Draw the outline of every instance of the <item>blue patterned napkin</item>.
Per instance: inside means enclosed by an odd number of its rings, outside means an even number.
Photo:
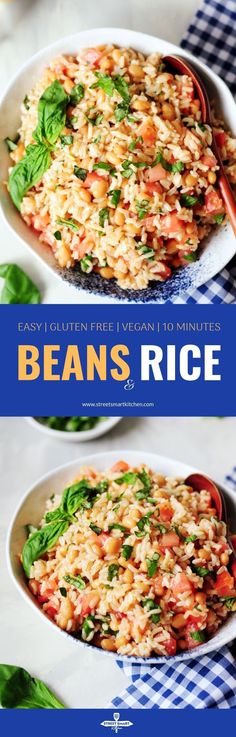
[[[236,73],[235,58],[236,36],[236,0],[224,0],[220,2],[216,0],[204,0],[204,1],[182,39],[181,46],[186,49],[209,66],[215,73],[222,77],[233,93],[236,94]],[[179,297],[174,297],[171,301],[178,304],[211,303],[218,304],[222,302],[231,304],[236,298],[236,258],[234,258],[222,272],[202,286]]]

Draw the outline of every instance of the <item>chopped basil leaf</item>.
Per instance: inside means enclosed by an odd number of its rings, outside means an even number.
[[[132,471],[128,471],[125,473],[120,477],[114,480],[116,484],[121,485],[124,483],[129,484],[127,485],[134,484],[138,477],[136,473]]]
[[[115,173],[115,169],[114,168],[111,164],[104,162],[101,161],[93,165],[93,171],[100,169],[108,171],[109,173],[113,175]]]
[[[80,261],[80,266],[82,271],[86,273],[90,271],[92,271],[93,266],[92,262],[93,260],[93,256],[88,254],[83,258]]]
[[[193,542],[198,539],[196,535],[192,534],[194,535],[191,535],[185,538],[184,541],[185,543],[192,542]]]
[[[200,129],[201,130],[204,132],[206,130],[206,126],[203,124],[199,122],[197,122],[197,125]]]
[[[175,163],[171,165],[171,170],[173,173],[178,172],[182,172],[184,168],[184,166],[183,162],[175,162]]]
[[[133,548],[131,545],[123,545],[121,549],[121,555],[126,559],[124,560],[129,560],[132,554]]]
[[[190,633],[191,638],[200,643],[204,642],[205,640],[204,632],[200,631],[194,631]]]
[[[100,535],[102,532],[102,528],[101,528],[96,525],[92,523],[89,524],[91,525],[89,525],[92,531],[98,535]]]
[[[66,598],[67,596],[67,591],[65,587],[60,587],[59,592],[60,590],[61,595]]]
[[[144,199],[140,201],[136,201],[136,208],[138,215],[138,219],[141,220],[146,216],[149,211],[150,207],[150,205],[149,200],[146,200]]]
[[[164,524],[160,523],[156,523],[155,526],[160,532],[161,534],[165,534],[167,532],[167,528]]]
[[[218,224],[222,224],[225,218],[225,213],[223,213],[215,215],[213,219],[214,219],[214,221]]]
[[[210,573],[210,570],[204,567],[192,566],[194,571],[198,576],[203,577],[204,577]]]
[[[74,173],[76,177],[83,181],[85,181],[87,176],[87,170],[83,168],[79,167],[76,165],[74,165]]]
[[[119,203],[121,194],[121,190],[119,189],[113,189],[115,190],[111,190],[108,192],[108,196],[111,196],[111,204],[113,204],[116,208]]]
[[[119,567],[119,565],[117,564],[110,564],[108,568],[108,581],[112,581],[113,579],[118,577]]]
[[[194,195],[182,194],[180,197],[180,205],[188,208],[192,207],[199,202],[199,197]]]
[[[73,143],[73,136],[72,134],[68,134],[60,137],[61,142],[62,146],[64,146],[69,145]]]
[[[152,511],[150,512],[148,512],[147,515],[143,516],[137,523],[137,526],[140,532],[142,532],[144,531],[146,526],[151,524],[151,522],[150,518],[153,513]]]
[[[134,151],[138,143],[142,143],[143,141],[143,140],[142,136],[139,136],[131,142],[128,148],[128,149],[130,152]]]
[[[86,116],[88,122],[92,124],[92,126],[96,126],[100,124],[101,123],[103,118],[103,114],[97,114],[96,116],[92,117],[90,117]]]
[[[65,226],[76,232],[77,231],[79,230],[79,226],[74,220],[70,219],[58,218],[56,222],[57,222],[57,224]]]
[[[220,599],[226,606],[231,611],[234,604],[236,601],[236,597],[233,597],[228,596],[224,597],[220,597],[222,598]]]
[[[56,240],[60,240],[62,239],[61,232],[59,231],[55,231],[54,234],[54,238],[55,236]]]
[[[117,75],[113,78],[114,82],[114,85],[116,90],[120,95],[125,103],[129,106],[130,98],[129,89],[128,85],[123,76],[119,75]]]
[[[152,559],[146,558],[147,567],[148,571],[147,570],[148,576],[149,578],[153,577],[157,569],[158,563],[160,557],[159,553],[155,552]]]
[[[108,221],[109,219],[109,209],[107,206],[99,211],[99,226],[103,228],[105,227],[105,221]]]
[[[119,122],[129,115],[130,111],[130,109],[129,104],[125,102],[122,102],[118,104],[115,110],[115,117],[117,122]]]
[[[153,259],[155,255],[155,252],[153,248],[140,244],[142,245],[138,245],[138,251],[147,258],[149,259]]]
[[[123,532],[123,533],[127,532],[127,528],[122,525],[118,523],[114,523],[108,526],[108,528],[109,532],[114,529],[117,529]]]
[[[197,260],[197,256],[196,252],[191,252],[193,253],[184,254],[183,256],[184,260],[191,262],[195,262]]]
[[[83,590],[86,586],[85,582],[82,577],[78,574],[77,576],[66,575],[64,576],[64,580],[71,585],[72,585],[80,590]]]
[[[84,86],[81,84],[76,84],[72,89],[70,95],[70,104],[73,106],[75,106],[83,99],[84,95]]]
[[[97,77],[97,81],[90,86],[90,89],[101,88],[110,98],[113,94],[115,86],[114,83],[113,78],[108,75],[100,73],[101,72],[95,72],[95,76]]]
[[[23,102],[25,109],[28,110],[30,109],[30,105],[29,98],[26,94],[25,96]]]
[[[93,638],[94,634],[95,628],[94,622],[95,620],[94,616],[90,615],[88,615],[84,620],[82,628],[82,639],[86,641],[86,640],[89,641]]]

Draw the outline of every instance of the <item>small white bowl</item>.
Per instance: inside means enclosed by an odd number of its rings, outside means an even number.
[[[53,429],[46,426],[37,421],[34,417],[27,417],[25,418],[32,427],[56,440],[61,440],[72,443],[88,442],[105,434],[109,432],[117,424],[121,421],[122,417],[110,417],[103,420],[99,421],[95,427],[90,430],[73,432],[63,431]]]
[[[137,465],[143,462],[156,471],[168,476],[175,476],[185,478],[196,469],[178,461],[145,452],[122,450],[90,455],[57,468],[42,477],[26,493],[16,511],[8,532],[7,541],[7,559],[9,572],[17,588],[23,597],[39,616],[42,623],[58,632],[58,637],[69,638],[77,648],[85,647],[91,648],[103,656],[130,663],[141,663],[147,665],[157,665],[162,662],[167,662],[171,665],[178,661],[186,661],[193,658],[199,658],[203,655],[212,651],[217,651],[236,637],[236,614],[232,614],[213,637],[207,642],[192,650],[184,652],[172,657],[159,656],[146,658],[117,655],[76,639],[62,630],[47,617],[29,590],[22,566],[19,557],[26,539],[26,525],[30,523],[37,527],[45,510],[46,501],[52,493],[59,494],[72,481],[81,466],[86,465],[94,466],[98,471],[105,470],[121,459],[126,461],[131,465]],[[236,529],[236,493],[225,486],[218,485],[224,495],[232,528],[232,530]]]
[[[62,54],[76,54],[80,48],[102,44],[113,44],[136,49],[146,54],[158,51],[162,54],[178,54],[192,62],[204,80],[211,99],[214,100],[217,111],[235,135],[236,133],[235,101],[223,80],[213,73],[211,69],[183,49],[156,37],[133,31],[115,28],[90,29],[62,39],[42,50],[26,62],[19,70],[8,86],[0,102],[0,210],[11,231],[58,277],[85,291],[123,301],[134,302],[164,301],[183,292],[200,286],[222,270],[235,254],[236,242],[229,222],[223,227],[214,228],[204,243],[199,259],[185,268],[179,269],[165,282],[156,284],[144,290],[122,290],[115,282],[103,280],[100,276],[93,273],[89,275],[81,274],[77,269],[60,269],[54,257],[51,249],[41,242],[37,236],[27,226],[14,206],[4,184],[8,177],[9,155],[3,138],[15,136],[20,123],[20,105],[25,96],[39,78],[43,70],[55,56]]]

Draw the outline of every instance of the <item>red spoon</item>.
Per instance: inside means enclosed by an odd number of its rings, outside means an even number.
[[[202,122],[211,126],[211,110],[208,95],[204,83],[195,70],[190,64],[183,59],[174,55],[168,55],[163,58],[163,63],[165,63],[166,67],[178,73],[188,75],[192,80],[201,104]],[[225,208],[235,236],[236,236],[236,203],[233,192],[224,169],[223,163],[221,157],[216,141],[213,129],[212,131],[212,149],[219,166],[218,183],[222,198],[224,202]]]
[[[227,537],[228,542],[231,548],[232,554],[235,562],[236,560],[236,535],[230,536],[228,527],[227,518],[227,512],[225,500],[223,496],[213,481],[208,477],[203,474],[197,473],[193,473],[188,476],[185,480],[185,484],[191,486],[194,491],[198,491],[205,490],[209,492],[217,512],[218,518],[226,523]]]

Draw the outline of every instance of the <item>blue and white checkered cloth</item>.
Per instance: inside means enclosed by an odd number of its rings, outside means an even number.
[[[181,42],[182,46],[204,62],[217,74],[222,77],[235,95],[236,90],[235,48],[236,44],[236,0],[205,0],[196,14]],[[172,298],[170,302],[181,304],[206,304],[232,303],[236,298],[236,259],[234,258],[222,272],[202,286],[181,296]]]
[[[132,664],[124,664],[120,661],[116,662],[131,682],[126,689],[109,704],[107,708],[141,708],[182,709],[188,707],[197,709],[208,708],[236,708],[236,663],[233,650],[233,643],[231,647],[225,646],[219,652],[215,652],[197,659],[193,658],[186,662],[179,662],[173,666],[168,663],[159,665],[158,667]],[[236,467],[234,467],[232,473],[226,476],[226,481],[236,492]]]

